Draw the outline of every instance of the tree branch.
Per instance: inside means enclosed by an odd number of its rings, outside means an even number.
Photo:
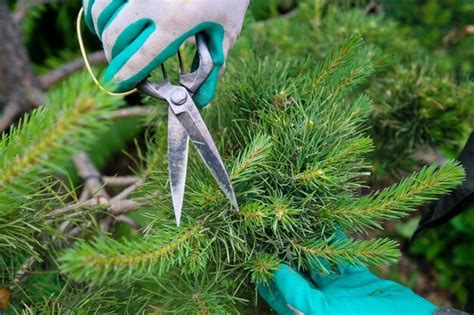
[[[115,111],[112,116],[113,121],[114,120],[121,120],[131,118],[147,117],[153,110],[153,106],[136,106],[134,107],[130,107]]]
[[[1,120],[1,131],[7,128],[16,117],[23,112],[40,105],[44,102],[43,88],[33,72],[31,63],[28,56],[26,48],[22,40],[22,35],[20,27],[14,21],[8,7],[6,0],[0,0],[0,21],[2,21],[2,27],[0,27],[0,96],[1,103],[0,107],[3,107],[5,112]]]
[[[120,187],[132,185],[140,181],[141,180],[139,177],[133,176],[113,177],[104,176],[102,179],[105,184],[105,185],[113,187]]]
[[[74,73],[84,68],[84,62],[82,57],[74,60],[46,74],[41,76],[39,79],[43,88],[47,89]],[[104,64],[107,60],[103,51],[99,51],[89,55],[88,58],[91,65]]]

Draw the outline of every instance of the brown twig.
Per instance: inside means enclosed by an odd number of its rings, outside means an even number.
[[[78,216],[85,212],[83,209],[93,207],[107,207],[112,215],[117,215],[124,214],[137,209],[137,208],[151,204],[151,199],[145,198],[141,199],[128,200],[118,200],[108,203],[106,203],[104,199],[91,199],[81,203],[76,203],[50,212],[46,217],[55,217],[65,215],[69,218],[73,218]]]
[[[32,268],[36,261],[35,257],[31,256],[26,259],[25,263],[21,266],[21,268],[17,270],[13,284],[9,287],[12,292],[16,292],[16,290],[21,284],[25,282],[28,276],[32,269]]]
[[[113,197],[111,201],[114,202],[114,201],[118,201],[126,199],[132,194],[136,191],[137,191],[140,186],[144,183],[144,181],[140,179],[139,181],[131,185],[125,189],[120,193],[114,197]]]
[[[74,162],[78,171],[78,175],[84,180],[85,184],[84,190],[85,188],[90,194],[99,198],[102,197],[108,200],[110,197],[104,188],[104,185],[102,181],[102,176],[92,163],[86,153],[81,152],[74,157]]]
[[[135,118],[146,117],[153,112],[153,107],[149,106],[136,106],[134,107],[130,107],[115,111],[112,115],[112,119],[115,120],[121,120],[131,118]]]
[[[86,153],[82,152],[74,157],[74,161],[78,171],[79,176],[85,181],[85,185],[84,189],[88,191],[90,195],[94,196],[98,201],[103,203],[107,203],[110,198],[104,187],[102,180],[102,176],[90,160]],[[112,222],[112,218],[106,216],[101,222],[102,227],[104,231],[108,231]]]
[[[84,62],[82,58],[78,58],[44,75],[39,78],[41,84],[46,90],[65,78],[78,71],[84,68]],[[104,64],[107,60],[103,51],[98,51],[87,56],[91,65]]]
[[[140,181],[141,180],[139,177],[135,176],[131,176],[113,177],[103,176],[102,179],[105,184],[105,185],[113,187],[120,187],[132,185]]]
[[[121,216],[116,217],[116,222],[119,222],[130,226],[136,230],[140,230],[141,228],[139,224],[138,224],[132,219],[124,215],[119,215]]]
[[[474,34],[474,25],[466,25],[460,29],[453,29],[448,32],[444,37],[442,41],[445,46],[451,44],[455,44],[462,40],[466,36]]]

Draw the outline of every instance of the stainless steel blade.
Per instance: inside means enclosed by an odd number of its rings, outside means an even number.
[[[181,225],[180,224],[183,204],[188,161],[189,145],[189,138],[186,131],[170,107],[168,115],[168,161],[170,186],[173,205],[177,226]]]
[[[177,118],[187,133],[202,159],[213,175],[219,186],[229,200],[236,211],[240,210],[239,209],[234,190],[224,164],[215,144],[206,125],[197,108],[189,96],[182,105],[170,105],[170,106],[176,114]],[[176,103],[171,101],[171,104]]]

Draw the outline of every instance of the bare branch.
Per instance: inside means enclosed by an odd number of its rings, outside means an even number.
[[[118,215],[130,212],[144,206],[148,205],[153,201],[149,198],[139,198],[141,199],[127,200],[117,200],[110,203],[106,203],[105,199],[91,199],[84,202],[76,203],[50,212],[47,216],[49,217],[53,217],[65,215],[69,218],[73,218],[78,216],[85,212],[84,208],[99,207],[104,207],[108,208],[110,213],[114,215]]]
[[[111,201],[113,202],[126,199],[127,198],[139,188],[144,182],[144,181],[140,179],[140,180],[132,185],[131,185],[125,189],[120,193],[114,197],[113,197]]]
[[[141,229],[140,225],[138,224],[132,219],[124,215],[121,215],[115,218],[116,222],[119,222],[128,225],[137,230]]]
[[[102,181],[102,177],[99,171],[95,167],[90,160],[86,153],[82,152],[74,156],[74,161],[78,171],[79,176],[85,181],[85,187],[84,189],[88,190],[89,194],[92,195],[105,198],[108,200],[110,198],[107,192],[105,191],[103,182]]]
[[[134,106],[136,107],[123,108],[125,109],[118,110],[112,115],[112,119],[115,120],[121,120],[130,118],[134,118],[147,117],[153,111],[153,107],[149,106]]]
[[[18,288],[25,282],[31,271],[34,264],[35,264],[36,260],[33,256],[27,258],[25,262],[21,267],[16,273],[15,278],[13,283],[10,287],[10,290],[15,293],[16,293],[17,289]]]
[[[136,183],[141,180],[139,177],[133,176],[113,177],[104,176],[102,179],[105,184],[105,185],[113,187],[120,187],[132,185]]]
[[[44,75],[39,78],[41,84],[46,90],[65,78],[78,71],[84,68],[84,62],[82,58],[78,58]],[[107,60],[103,51],[99,51],[89,55],[88,58],[91,65],[104,64]]]
[[[445,46],[451,44],[455,44],[457,43],[467,36],[474,34],[474,25],[466,25],[460,29],[453,29],[448,32],[444,37],[442,41]]]
[[[33,72],[31,63],[28,56],[26,48],[22,40],[22,35],[20,27],[14,22],[6,0],[0,0],[0,21],[2,21],[2,27],[0,27],[0,97],[0,108],[4,113],[1,119],[0,131],[5,130],[19,114],[30,109],[43,104],[44,97],[41,85]]]

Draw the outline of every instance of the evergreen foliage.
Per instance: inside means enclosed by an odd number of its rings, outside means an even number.
[[[86,75],[78,75],[68,80],[48,94],[45,106],[37,109],[23,118],[16,127],[12,128],[8,134],[3,134],[0,143],[0,240],[1,264],[3,268],[3,276],[9,278],[11,274],[26,257],[32,255],[39,260],[49,237],[56,236],[58,232],[54,226],[54,221],[63,219],[47,217],[48,211],[61,206],[75,195],[57,193],[58,188],[67,191],[67,178],[61,181],[55,174],[65,174],[73,153],[83,150],[92,145],[96,139],[108,126],[107,118],[121,102],[119,100],[108,97],[95,88]]]
[[[293,16],[272,19],[272,25],[249,20],[246,31],[233,53],[214,104],[202,111],[228,166],[241,208],[240,213],[229,213],[230,206],[194,151],[191,155],[182,227],[175,226],[168,185],[166,158],[166,109],[160,105],[150,121],[158,120],[153,135],[147,142],[136,173],[144,182],[133,198],[151,198],[153,203],[138,210],[134,215],[145,228],[138,233],[115,227],[107,235],[99,230],[96,214],[107,207],[83,207],[79,216],[51,215],[52,211],[76,203],[78,199],[68,177],[72,154],[102,145],[99,138],[111,125],[110,116],[122,101],[102,93],[83,75],[74,77],[51,92],[46,106],[35,111],[1,139],[0,148],[0,247],[1,290],[8,287],[16,289],[10,310],[15,313],[168,313],[199,314],[244,313],[245,305],[255,294],[254,286],[269,284],[279,263],[286,263],[304,272],[311,268],[332,272],[318,260],[323,257],[331,264],[380,265],[396,262],[400,255],[397,242],[386,238],[338,240],[337,232],[367,232],[380,228],[382,220],[397,220],[421,205],[449,191],[463,180],[463,170],[455,161],[431,165],[384,189],[365,194],[372,167],[367,157],[375,154],[384,172],[408,167],[393,160],[394,155],[406,160],[419,145],[442,145],[441,138],[455,144],[471,123],[464,118],[471,114],[469,99],[473,84],[457,82],[411,65],[421,59],[416,41],[410,46],[407,38],[397,33],[396,22],[387,22],[381,17],[369,17],[359,10],[343,11],[322,1],[297,1],[301,4]],[[285,12],[294,7],[294,1],[253,1],[252,9],[257,19]],[[64,43],[61,52],[44,50],[35,57],[42,71],[73,56],[75,52],[70,43]],[[15,287],[16,274],[30,257],[42,264],[20,287]],[[85,229],[91,223],[91,229],[72,240],[60,231],[60,223],[72,219]],[[24,30],[30,45],[35,46],[43,39],[34,37],[34,19],[48,11],[43,8],[33,13]],[[81,3],[72,3],[54,8],[62,12],[64,30],[71,26],[64,22]],[[453,120],[461,124],[461,130],[452,129]],[[359,33],[363,34],[368,44],[364,44]],[[406,120],[412,116],[419,124]],[[154,100],[144,100],[151,105],[156,105]],[[415,101],[406,107],[406,99]]]
[[[401,25],[383,15],[372,16],[357,8],[348,10],[346,5],[335,6],[332,2],[316,1],[301,1],[297,9],[291,17],[276,18],[266,23],[262,22],[249,25],[246,29],[246,35],[239,45],[243,50],[257,46],[259,56],[277,55],[283,58],[291,57],[320,59],[337,44],[354,32],[361,34],[367,43],[367,55],[365,60],[370,60],[374,67],[369,84],[362,87],[375,103],[370,121],[373,128],[371,133],[376,149],[374,153],[374,175],[378,178],[393,175],[399,176],[403,171],[412,170],[420,164],[413,153],[431,148],[459,151],[474,124],[473,116],[474,84],[466,79],[466,75],[460,77],[449,65],[457,61],[448,54],[432,56],[431,50]],[[246,56],[244,51],[239,55]]]
[[[474,280],[474,263],[472,259],[474,255],[474,245],[472,241],[474,234],[474,207],[471,206],[462,213],[445,224],[434,229],[425,232],[416,239],[410,249],[410,253],[419,259],[423,259],[431,264],[438,275],[438,285],[452,293],[461,307],[468,302],[468,290],[471,286]]]
[[[215,106],[203,111],[226,156],[241,207],[240,213],[230,214],[229,205],[194,154],[192,158],[181,228],[175,228],[167,181],[166,162],[159,163],[141,194],[152,194],[155,199],[154,206],[146,211],[150,220],[145,237],[119,240],[96,238],[92,241],[80,241],[60,257],[61,268],[71,280],[100,285],[105,283],[119,285],[133,281],[139,286],[142,281],[155,283],[160,299],[154,304],[161,310],[199,313],[200,308],[233,306],[232,296],[248,297],[249,283],[265,284],[271,279],[273,271],[282,261],[304,271],[314,266],[330,272],[318,262],[318,257],[325,257],[330,263],[373,264],[386,264],[397,260],[399,253],[396,242],[386,239],[336,241],[335,234],[339,227],[368,230],[378,226],[379,220],[399,218],[409,211],[455,186],[462,180],[464,173],[456,163],[429,166],[396,185],[362,198],[358,194],[371,167],[364,156],[373,149],[365,131],[372,104],[366,96],[353,97],[352,93],[372,71],[372,65],[364,60],[365,52],[360,37],[352,35],[319,64],[311,60],[266,58],[262,61],[253,56],[229,65],[224,86]],[[194,298],[191,282],[197,282],[202,293],[198,304]],[[149,153],[155,156],[165,156],[166,147],[162,145]],[[156,138],[162,143],[166,128],[159,126]],[[249,72],[238,81],[234,79],[241,74],[242,62]],[[186,296],[179,305],[172,302],[181,295]],[[364,208],[374,209],[366,214]]]

